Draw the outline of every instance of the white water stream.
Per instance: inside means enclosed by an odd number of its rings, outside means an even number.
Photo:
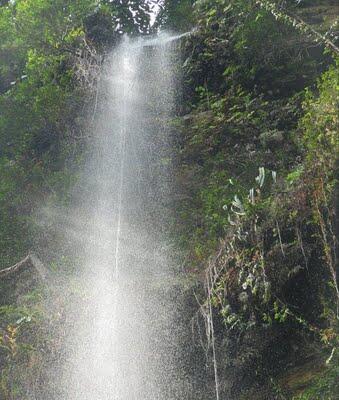
[[[110,56],[101,80],[96,119],[96,129],[91,140],[92,151],[85,178],[86,184],[81,196],[79,220],[84,221],[77,233],[83,242],[79,250],[84,265],[82,278],[83,302],[78,308],[74,306],[74,326],[70,335],[68,355],[63,382],[64,389],[63,400],[186,400],[187,383],[178,363],[179,353],[175,319],[176,313],[170,287],[173,276],[167,233],[169,213],[167,203],[170,196],[171,174],[167,164],[170,147],[168,139],[168,121],[173,111],[176,86],[173,71],[172,58],[175,54],[170,43],[174,39],[164,36],[159,39],[140,40],[132,42],[125,40]]]

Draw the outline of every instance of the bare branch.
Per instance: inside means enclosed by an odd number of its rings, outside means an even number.
[[[0,270],[0,279],[13,275],[25,269],[34,268],[42,279],[45,280],[47,276],[47,271],[45,267],[42,263],[35,255],[31,254],[29,254],[23,259],[14,265],[10,267]]]

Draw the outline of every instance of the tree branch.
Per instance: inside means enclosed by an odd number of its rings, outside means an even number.
[[[42,279],[45,280],[47,276],[47,271],[45,267],[42,263],[35,255],[31,254],[29,254],[23,259],[14,265],[10,267],[0,270],[0,279],[4,278],[8,276],[16,274],[18,272],[22,271],[23,269],[34,268]]]

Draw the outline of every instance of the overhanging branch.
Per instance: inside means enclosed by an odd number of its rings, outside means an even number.
[[[46,279],[47,275],[47,271],[45,267],[42,263],[35,255],[31,254],[29,254],[23,259],[14,265],[9,267],[2,270],[0,270],[0,279],[10,276],[22,271],[22,270],[32,268],[32,267],[37,271],[39,276],[44,280]]]

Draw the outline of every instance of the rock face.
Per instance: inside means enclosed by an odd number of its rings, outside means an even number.
[[[336,266],[338,242],[336,236],[338,231],[336,197],[338,173],[338,74],[336,61],[338,7],[336,0],[278,1],[220,0],[168,1],[174,10],[166,23],[180,15],[180,26],[187,32],[193,24],[197,28],[180,43],[183,59],[177,70],[182,72],[183,93],[175,93],[177,115],[166,129],[176,153],[160,155],[161,162],[171,164],[170,184],[175,191],[151,211],[160,215],[167,206],[173,211],[173,247],[185,255],[175,283],[151,281],[150,292],[159,291],[159,299],[167,299],[176,306],[160,317],[166,325],[172,313],[177,316],[173,329],[180,340],[176,344],[169,336],[168,347],[175,346],[181,356],[177,367],[193,395],[185,400],[213,400],[218,389],[220,400],[334,400],[339,392],[338,312],[339,296]],[[0,86],[0,247],[3,264],[32,246],[28,227],[33,209],[49,197],[68,206],[69,196],[86,152],[88,122],[84,110],[89,109],[94,120],[97,110],[97,74],[107,48],[116,45],[125,27],[136,34],[147,27],[148,12],[139,0],[141,19],[123,2],[129,10],[117,17],[118,2],[110,2],[78,17],[83,2],[11,2],[0,0],[0,30],[7,37],[1,45]],[[79,312],[86,311],[84,303],[87,293],[78,289],[78,255],[64,235],[55,233],[48,215],[46,222],[51,234],[38,239],[41,255],[50,260],[59,274],[60,288],[34,256],[27,257],[16,265],[0,272],[0,399],[66,399],[57,378],[66,355],[65,344]],[[56,252],[57,242],[63,243],[63,254],[70,254],[74,263]],[[57,10],[55,23],[50,24],[52,9]],[[67,216],[62,216],[60,226],[68,227]],[[150,145],[155,145],[155,138],[150,132]],[[118,18],[124,19],[128,26],[121,26]],[[150,86],[156,82],[150,75]]]
[[[178,151],[175,161],[177,187],[178,228],[188,253],[186,266],[205,290],[198,298],[208,325],[211,316],[208,306],[212,306],[220,398],[269,400],[298,398],[303,393],[303,399],[332,398],[335,391],[334,377],[337,359],[326,362],[337,342],[336,313],[338,295],[334,264],[336,243],[331,234],[335,229],[334,186],[336,165],[329,160],[333,157],[332,130],[337,119],[330,110],[336,102],[333,87],[337,81],[331,59],[314,50],[299,62],[282,62],[282,55],[304,50],[313,39],[296,30],[269,12],[242,2],[221,2],[217,5],[207,1],[198,5],[198,30],[184,44],[185,113],[177,125],[175,135]],[[315,5],[312,1],[289,12],[311,24],[325,23],[326,17],[314,18]],[[206,398],[215,398],[212,350],[208,348]],[[320,8],[333,23],[333,3],[325,1]],[[309,98],[305,87],[312,87],[323,72],[317,92]],[[324,66],[319,70],[313,70],[314,61]],[[322,33],[325,25],[311,25]],[[330,135],[320,140],[324,128]],[[319,115],[328,116],[325,123]]]

